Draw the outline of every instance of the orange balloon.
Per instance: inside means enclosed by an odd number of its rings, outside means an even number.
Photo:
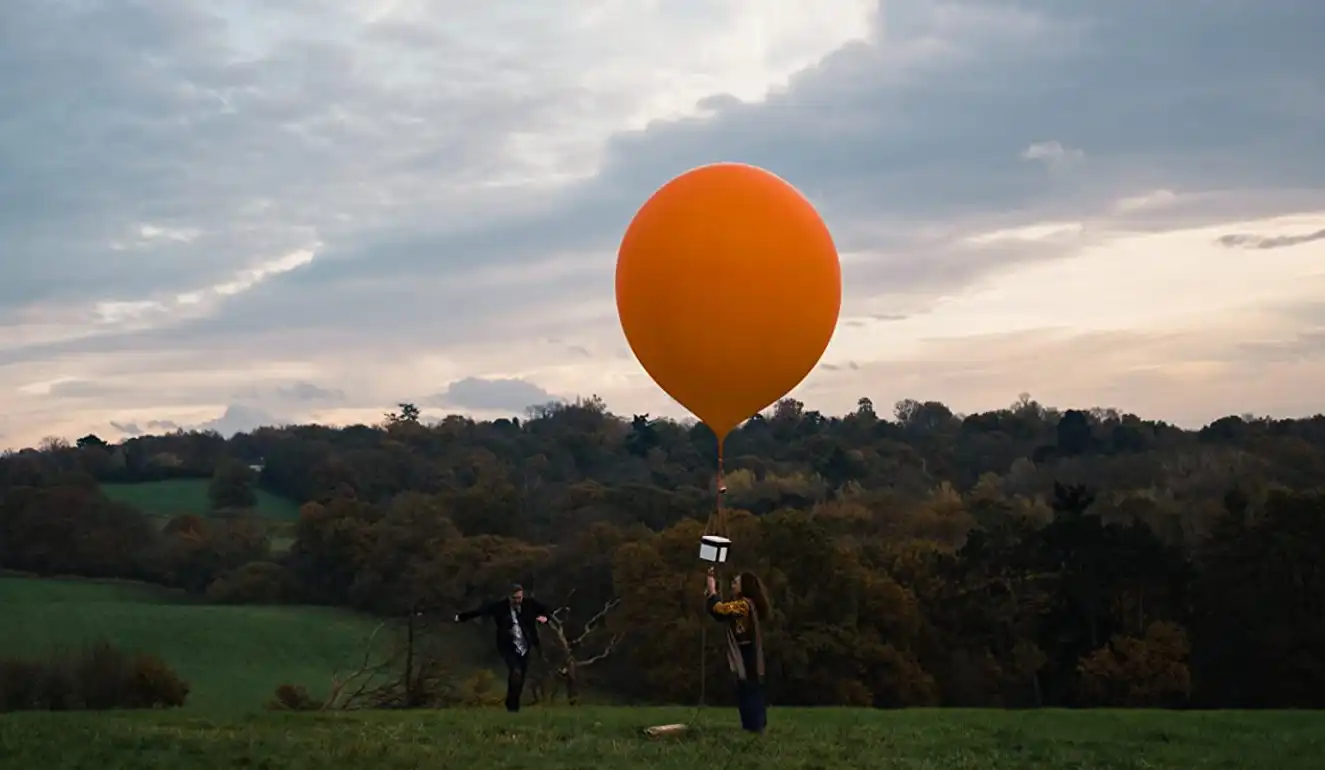
[[[623,332],[642,367],[665,392],[709,426],[721,442],[733,428],[787,394],[815,368],[834,333],[841,306],[841,269],[832,236],[811,203],[791,185],[770,172],[745,164],[721,163],[696,168],[675,178],[654,193],[631,221],[619,249],[616,273],[616,299]]]

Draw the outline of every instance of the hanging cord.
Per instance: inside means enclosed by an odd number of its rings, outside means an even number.
[[[704,535],[720,535],[725,529],[725,512],[723,504],[726,488],[724,476],[723,449],[721,440],[718,446],[716,482],[716,504],[714,512],[710,516],[705,528]],[[708,618],[703,618],[701,629],[701,641],[699,659],[700,685],[699,701],[689,721],[694,722],[701,710],[706,706],[707,640]],[[717,568],[715,563],[715,574]]]
[[[700,664],[700,691],[698,707],[701,710],[706,704],[706,664],[707,642],[707,622],[702,628],[699,660]]]

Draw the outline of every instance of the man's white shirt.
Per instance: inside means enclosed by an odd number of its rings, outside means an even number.
[[[514,645],[516,650],[519,655],[524,656],[527,651],[527,645],[516,606],[512,603],[510,606],[510,610],[512,622],[512,633]]]

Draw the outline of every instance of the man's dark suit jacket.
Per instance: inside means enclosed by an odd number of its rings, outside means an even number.
[[[512,632],[514,626],[511,615],[511,600],[507,598],[480,607],[468,612],[461,613],[456,617],[461,623],[472,619],[490,617],[494,620],[496,628],[496,640],[499,651],[504,654],[516,652]],[[537,626],[537,617],[551,617],[550,609],[535,599],[525,597],[518,612],[519,622],[529,650],[537,649],[540,645]]]

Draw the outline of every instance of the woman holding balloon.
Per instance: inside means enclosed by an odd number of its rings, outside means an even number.
[[[616,299],[625,338],[644,369],[665,392],[710,427],[717,439],[717,529],[722,529],[723,445],[732,429],[789,393],[816,367],[833,335],[840,312],[842,289],[840,262],[831,234],[812,204],[787,182],[765,170],[745,164],[719,163],[693,169],[664,184],[638,211],[622,239],[616,269]],[[768,618],[768,604],[760,581],[746,572],[732,582],[733,600],[720,601],[714,569],[708,570],[706,597],[709,613],[728,623],[728,660],[740,683],[742,727],[759,733],[764,729],[762,621]],[[709,560],[726,561],[726,548]]]
[[[750,732],[763,733],[767,723],[763,686],[765,671],[761,618],[768,618],[770,607],[763,584],[752,572],[742,572],[731,583],[732,599],[723,602],[718,594],[715,569],[711,568],[707,572],[706,591],[706,603],[709,613],[715,618],[727,624],[726,648],[729,667],[737,680],[738,707],[742,728]]]

